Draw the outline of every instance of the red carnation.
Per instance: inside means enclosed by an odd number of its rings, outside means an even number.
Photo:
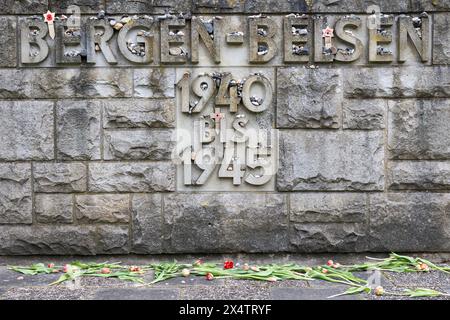
[[[224,269],[231,269],[235,266],[234,265],[233,261],[229,260],[230,261],[225,261],[224,264]]]

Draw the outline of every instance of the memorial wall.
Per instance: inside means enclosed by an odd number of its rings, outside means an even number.
[[[415,252],[450,251],[450,0],[347,1],[343,0],[212,0],[172,1],[0,0],[0,254],[124,254],[266,252],[341,252],[386,251]]]

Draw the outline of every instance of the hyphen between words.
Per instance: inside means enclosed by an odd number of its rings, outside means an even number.
[[[353,62],[366,55],[369,62],[404,62],[408,57],[407,51],[413,51],[420,61],[425,62],[430,59],[431,37],[430,17],[425,13],[413,17],[404,15],[397,16],[382,14],[336,16],[334,23],[330,23],[328,17],[292,14],[282,17],[267,17],[262,15],[241,17],[243,22],[235,27],[230,22],[231,16],[219,17],[199,17],[167,14],[163,16],[153,17],[148,15],[117,18],[107,17],[92,17],[85,19],[82,25],[78,19],[78,26],[70,22],[70,18],[58,16],[52,21],[38,17],[26,18],[21,21],[21,61],[24,65],[41,63],[48,58],[50,50],[55,50],[55,57],[57,65],[84,63],[94,65],[99,54],[111,65],[117,64],[117,54],[114,49],[118,47],[121,55],[130,62],[138,64],[148,64],[153,62],[158,51],[161,64],[174,64],[199,63],[200,49],[216,64],[221,64],[221,47],[234,48],[246,45],[249,63],[264,64],[270,61],[281,52],[285,63],[303,63],[312,61],[322,63],[337,61],[342,62]],[[364,30],[365,37],[358,36]],[[113,46],[113,41],[117,41],[117,46]]]

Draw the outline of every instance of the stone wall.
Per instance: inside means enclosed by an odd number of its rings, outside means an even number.
[[[194,0],[190,1],[62,0],[3,0],[0,4],[0,200],[0,254],[80,254],[266,252],[450,251],[450,0],[347,1],[311,0]],[[355,62],[316,63],[312,54],[305,63],[284,63],[281,32],[274,37],[280,53],[268,63],[248,63],[246,51],[234,53],[231,45],[222,47],[222,62],[218,65],[207,59],[204,47],[200,53],[201,61],[196,67],[189,61],[183,64],[161,63],[161,48],[156,48],[155,60],[147,65],[130,63],[113,48],[118,61],[112,66],[101,56],[95,65],[79,64],[57,65],[53,50],[44,62],[26,66],[21,59],[20,25],[22,20],[51,10],[61,14],[72,4],[80,5],[84,20],[95,17],[101,9],[111,16],[142,14],[157,16],[171,10],[209,17],[220,14],[224,20],[224,34],[259,12],[266,13],[281,25],[286,14],[328,15],[332,20],[350,14],[365,16],[367,7],[376,3],[384,13],[418,15],[426,10],[432,23],[430,59],[423,62],[409,43],[406,62],[370,63],[366,53]],[[215,180],[213,189],[180,187],[180,171],[171,159],[172,133],[181,126],[175,86],[184,69],[195,70],[199,67],[214,71],[225,66],[233,72],[251,73],[255,69],[269,78],[273,89],[273,102],[264,117],[255,117],[257,122],[279,130],[279,169],[268,187],[231,190]],[[367,34],[362,34],[363,44],[367,47]]]

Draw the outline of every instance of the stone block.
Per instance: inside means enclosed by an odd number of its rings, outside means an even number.
[[[34,190],[38,192],[55,193],[59,193],[82,192],[86,191],[87,185],[87,172],[86,165],[82,163],[65,163],[43,162],[34,163],[33,177],[34,175]]]
[[[15,0],[2,0],[0,4],[0,14],[32,14],[43,13],[47,10],[49,5],[48,0],[21,0],[19,1]]]
[[[132,70],[128,69],[86,68],[69,69],[33,68],[26,68],[24,69],[4,69],[0,74],[0,98],[13,99],[49,99],[72,98],[110,98],[130,97],[132,94]]]
[[[131,249],[133,253],[146,254],[151,254],[162,253],[163,235],[162,197],[161,194],[137,194],[132,196],[132,234],[133,244]]]
[[[172,138],[173,132],[170,130],[135,130],[105,131],[104,148],[104,160],[119,160],[123,159],[134,160],[170,160],[172,151],[175,145],[175,143]]]
[[[17,163],[13,164],[3,163],[0,166],[0,224],[15,224],[17,223],[32,224],[32,200],[31,177],[31,165],[24,163]]]
[[[450,251],[450,236],[448,232],[450,221],[450,194],[424,193],[393,193],[391,194],[374,194],[370,195],[370,233],[369,250],[374,251],[416,252],[427,251]]]
[[[434,15],[433,24],[434,29],[433,38],[433,64],[450,64],[450,38],[448,30],[450,29],[450,13],[446,12],[448,13],[436,14]]]
[[[193,0],[193,11],[201,13],[257,13],[266,12],[276,13],[307,12],[308,10],[307,0],[290,1],[291,0],[270,0],[266,1],[250,0],[243,1],[227,0]]]
[[[374,131],[315,132],[307,131],[291,131],[283,130],[280,134],[280,165],[277,175],[277,187],[279,191],[297,191],[306,190],[310,191],[331,190],[346,190],[353,191],[358,190],[371,191],[384,189],[384,159],[383,136],[382,132]]]
[[[96,231],[99,241],[96,249],[98,254],[128,254],[130,245],[129,240],[129,226],[127,225],[120,226],[116,225],[99,225]]]
[[[160,67],[162,68],[138,69],[134,69],[134,96],[142,98],[173,98],[175,95],[175,69],[171,68],[166,68]]]
[[[385,118],[387,106],[385,100],[377,99],[372,100],[346,100],[343,106],[343,129],[368,130],[376,130],[385,128]]]
[[[0,17],[0,43],[5,44],[0,52],[0,67],[17,67],[17,55],[16,26],[16,22],[15,18],[11,17]]]
[[[407,67],[389,67],[367,68],[349,68],[344,70],[344,93],[347,97],[360,99],[365,98],[405,98],[409,97],[426,98],[441,98],[450,97],[450,70],[448,66],[419,66],[415,67],[411,66]]]
[[[450,162],[430,161],[403,161],[399,162],[390,162],[388,170],[388,185],[391,190],[450,190]]]
[[[0,226],[0,255],[30,255],[34,254],[61,255],[83,255],[128,253],[128,226],[83,226],[61,225],[36,225],[27,227],[19,226]]]
[[[398,0],[394,1],[390,0],[380,0],[374,1],[370,0],[348,1],[313,0],[312,4],[311,11],[315,13],[367,13],[368,8],[373,5],[377,5],[383,13],[400,13],[415,12],[420,13],[425,11],[429,12],[438,11],[448,11],[450,8],[450,3],[446,0],[438,0],[434,1],[424,0],[416,0],[412,1],[406,0]]]
[[[75,216],[78,222],[89,224],[92,223],[128,223],[130,219],[130,210],[129,195],[121,194],[98,194],[94,195],[75,195]]]
[[[21,102],[5,101],[0,101],[0,113],[2,116],[0,119],[0,135],[3,139],[0,139],[0,160],[12,161],[23,160],[50,160],[54,159],[53,111],[53,103],[44,101],[25,101]]]
[[[166,252],[198,252],[205,253],[228,252],[267,252],[286,251],[288,244],[287,232],[288,226],[287,207],[285,195],[265,193],[179,193],[164,196],[165,239]]]
[[[134,99],[130,100],[116,99],[99,102],[103,107],[104,121],[103,127],[106,128],[170,128],[175,126],[175,108],[174,99]]]
[[[107,12],[111,14],[141,14],[145,13],[152,14],[163,14],[167,10],[178,12],[190,12],[192,7],[191,6],[191,0],[183,0],[179,1],[171,0],[160,0],[144,1],[122,0],[106,0]]]
[[[73,223],[73,196],[69,194],[36,194],[35,199],[35,208],[36,218],[37,222],[42,223],[54,224],[65,223]]]
[[[290,218],[291,222],[322,223],[339,223],[364,222],[368,215],[368,196],[363,193],[290,193]]]
[[[294,251],[299,252],[361,252],[367,250],[367,238],[368,234],[366,224],[364,223],[296,223],[290,225],[290,229],[289,233],[291,245]]]
[[[277,75],[277,127],[282,128],[339,128],[340,124],[340,115],[342,104],[342,78],[340,69],[310,69],[291,67],[293,68],[279,68]]]
[[[58,159],[69,160],[92,160],[101,159],[100,141],[101,131],[101,113],[100,106],[93,104],[88,101],[61,101],[57,103],[56,111],[57,153]]]
[[[448,120],[450,117],[450,100],[444,100],[440,99],[432,100],[412,100],[389,101],[389,116],[388,143],[389,155],[391,159],[426,159],[430,160],[439,159],[443,160],[450,159],[450,124]]]
[[[171,191],[175,191],[175,165],[170,162],[148,162],[108,163],[91,163],[89,166],[89,190],[96,192],[148,192]]]

